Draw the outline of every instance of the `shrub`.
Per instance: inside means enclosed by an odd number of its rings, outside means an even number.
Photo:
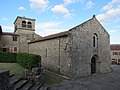
[[[16,62],[16,55],[18,54],[14,53],[0,53],[0,62],[9,63],[11,63]]]
[[[22,53],[18,53],[17,56],[16,60],[18,64],[19,64],[23,67],[30,70],[34,67],[40,66],[39,65],[40,61],[40,57],[41,56],[32,54]]]

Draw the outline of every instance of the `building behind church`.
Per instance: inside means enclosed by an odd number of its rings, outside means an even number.
[[[111,58],[112,64],[120,64],[120,44],[112,44],[111,47]]]
[[[1,27],[0,42],[0,52],[16,52],[14,53],[21,52],[28,52],[28,42],[29,42],[38,38],[42,36],[37,35],[35,32],[35,19],[32,19],[24,17],[20,17],[18,16],[15,21],[14,24],[14,31],[13,33],[7,32],[3,32]]]
[[[35,33],[35,19],[32,19],[24,17],[20,17],[18,16],[15,21],[14,24],[15,29],[13,33],[9,33],[3,32],[0,29],[0,52],[26,52],[39,55],[41,56],[41,60],[42,66],[49,70],[53,71],[66,76],[73,78],[88,76],[97,73],[107,73],[111,71],[111,67],[110,66],[111,62],[110,53],[110,37],[106,30],[104,28],[99,22],[96,18],[95,16],[81,24],[67,31],[43,37],[40,36]]]

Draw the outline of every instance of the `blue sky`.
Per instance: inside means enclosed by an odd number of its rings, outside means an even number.
[[[2,26],[3,30],[3,32],[13,32],[14,30],[13,25],[14,27],[13,23],[17,16],[24,16],[30,18],[36,19],[36,24],[35,29],[36,27],[36,33],[40,34],[41,36],[45,36],[51,34],[60,32],[68,30],[73,27],[80,24],[85,21],[91,18],[95,14],[97,18],[108,32],[110,35],[110,43],[113,44],[120,44],[120,0],[1,0],[0,5],[0,25]]]

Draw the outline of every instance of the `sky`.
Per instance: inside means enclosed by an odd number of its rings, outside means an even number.
[[[14,32],[14,24],[13,24],[17,16],[25,17],[29,18],[36,19],[35,25],[36,33],[42,36],[44,36],[68,30],[82,23],[91,18],[92,18],[93,15],[96,15],[96,17],[107,31],[110,35],[110,43],[113,44],[120,44],[120,0],[0,0],[0,24],[2,27],[2,31],[5,32]]]

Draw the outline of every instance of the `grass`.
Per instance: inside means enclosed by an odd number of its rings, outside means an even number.
[[[64,80],[65,80],[67,79],[63,77],[54,73],[47,70],[45,70],[45,73],[46,83],[50,85],[57,84],[63,81]]]
[[[23,71],[24,73],[24,68],[19,65],[20,64],[14,63],[0,63],[0,70],[10,70],[10,73],[14,73],[16,76],[20,77],[24,75]]]
[[[0,63],[0,70],[10,70],[10,73],[15,73],[16,76],[20,77],[24,76],[24,68],[18,64],[16,63]],[[47,84],[50,85],[56,84],[61,82],[62,81],[67,79],[63,77],[54,73],[47,70],[45,70],[45,79]]]

